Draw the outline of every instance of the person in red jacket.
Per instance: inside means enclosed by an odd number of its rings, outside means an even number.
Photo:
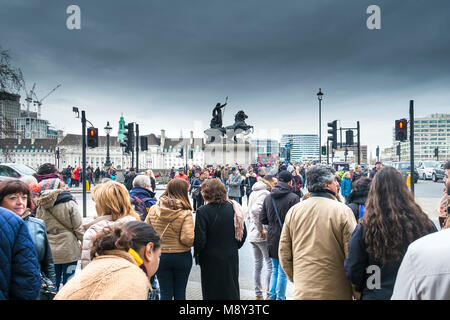
[[[73,171],[74,177],[73,179],[76,187],[79,187],[80,180],[80,176],[79,175],[81,170],[80,167],[77,166],[75,170]]]
[[[173,178],[175,179],[179,178],[184,179],[187,183],[188,181],[188,176],[184,174],[184,170],[183,168],[179,168],[178,172],[179,170],[179,173]]]

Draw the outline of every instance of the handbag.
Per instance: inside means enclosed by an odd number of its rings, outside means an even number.
[[[194,197],[198,197],[200,194],[200,188],[196,188],[192,193],[192,194]]]
[[[57,293],[57,291],[56,287],[52,281],[41,272],[41,287],[39,296],[39,300],[53,300]]]

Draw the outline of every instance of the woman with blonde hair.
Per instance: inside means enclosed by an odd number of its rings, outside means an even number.
[[[186,288],[192,264],[192,259],[191,248],[194,242],[194,225],[192,213],[192,207],[188,195],[189,183],[183,179],[172,179],[167,185],[166,189],[160,197],[156,204],[152,206],[145,220],[146,223],[151,224],[156,231],[160,235],[162,244],[162,251],[159,269],[156,274],[159,282],[161,295],[161,300],[186,300]]]
[[[146,171],[145,174],[146,175],[150,177],[151,184],[151,188],[153,192],[155,191],[156,187],[156,178],[152,170],[150,170],[150,169]]]
[[[92,246],[92,241],[100,231],[107,227],[112,227],[113,225],[126,223],[132,221],[140,220],[139,216],[131,206],[130,199],[127,189],[121,184],[110,180],[109,182],[95,186],[92,191],[92,199],[96,204],[97,218],[93,221],[83,226],[85,232],[83,238],[83,242],[81,258],[81,268],[83,269],[91,260],[90,253]]]

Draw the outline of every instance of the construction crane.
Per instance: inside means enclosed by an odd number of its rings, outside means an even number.
[[[28,92],[26,86],[25,82],[23,82],[23,86],[25,90],[26,95],[26,99],[25,100],[27,103],[27,114],[28,118],[30,115],[30,111],[29,109],[31,101],[32,103],[32,98],[34,93],[34,89],[35,89],[36,84],[35,82],[30,92]]]
[[[36,100],[33,101],[33,104],[38,106],[38,111],[37,118],[40,119],[41,113],[41,109],[42,101],[45,99],[52,93],[62,85],[60,84],[54,88],[45,96],[44,96],[40,101],[36,95],[36,94],[34,91],[33,93],[36,99]]]

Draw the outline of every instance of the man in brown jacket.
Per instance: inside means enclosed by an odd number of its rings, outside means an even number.
[[[327,166],[317,165],[308,170],[306,175],[310,197],[292,207],[287,214],[280,238],[279,253],[280,262],[289,280],[294,283],[294,298],[299,300],[326,299],[332,299],[339,300],[352,299],[353,293],[352,287],[345,274],[344,261],[348,253],[348,243],[357,224],[351,209],[337,200],[337,183],[334,169]]]

